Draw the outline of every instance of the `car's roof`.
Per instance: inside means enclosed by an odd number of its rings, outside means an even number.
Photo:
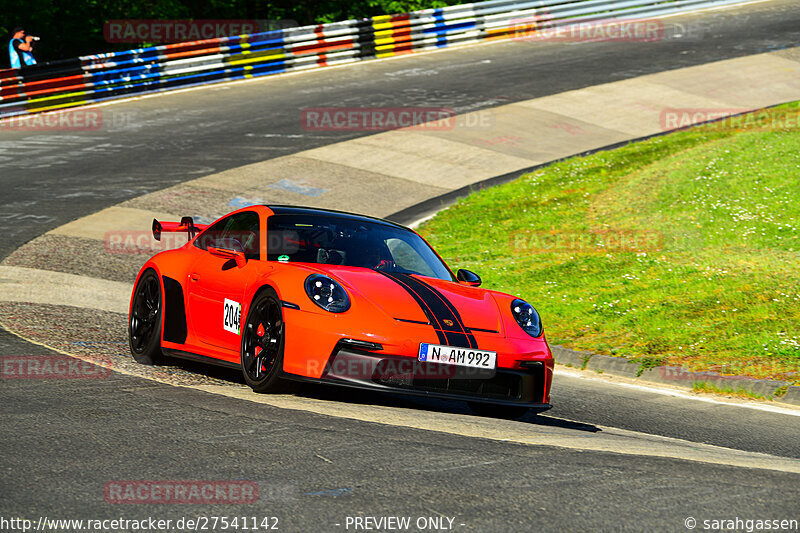
[[[264,206],[268,208],[275,214],[281,215],[285,214],[290,215],[325,216],[332,216],[354,220],[381,224],[404,229],[409,229],[404,226],[384,219],[335,210],[287,205],[270,205],[268,204]]]

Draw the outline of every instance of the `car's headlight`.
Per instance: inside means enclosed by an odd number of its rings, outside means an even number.
[[[538,313],[532,305],[520,299],[515,299],[511,304],[511,311],[516,321],[524,331],[533,337],[538,337],[542,335],[543,329],[540,317]]]
[[[347,311],[350,307],[350,300],[344,288],[334,280],[326,276],[319,274],[312,274],[305,280],[305,289],[310,299],[319,306],[325,310],[334,313],[341,313]]]

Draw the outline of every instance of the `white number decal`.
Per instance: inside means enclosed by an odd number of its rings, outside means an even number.
[[[236,334],[240,334],[240,323],[241,307],[240,303],[225,298],[224,305],[224,309],[223,326],[225,330]]]

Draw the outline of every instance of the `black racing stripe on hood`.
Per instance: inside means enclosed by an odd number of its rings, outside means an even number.
[[[418,303],[437,333],[440,343],[450,346],[469,348],[478,348],[477,342],[468,328],[466,328],[455,306],[439,291],[427,284],[408,274],[379,272],[394,281],[404,288]],[[445,320],[451,321],[452,325],[445,324]]]
[[[394,281],[404,289],[412,296],[426,316],[428,320],[433,326],[437,334],[440,344],[445,344],[447,340],[443,332],[437,327],[438,321],[421,296],[415,292],[411,286],[396,278],[386,273],[378,271],[380,273]]]

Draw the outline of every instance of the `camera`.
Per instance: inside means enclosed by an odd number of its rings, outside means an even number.
[[[36,36],[30,36],[32,41],[40,41],[40,37]]]

